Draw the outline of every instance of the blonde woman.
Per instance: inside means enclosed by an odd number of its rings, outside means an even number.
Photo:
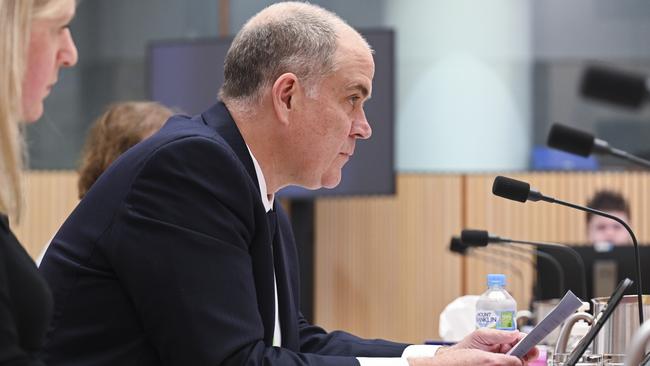
[[[43,114],[43,101],[57,80],[59,68],[73,66],[77,60],[77,52],[68,27],[75,13],[75,0],[0,0],[0,365],[41,365],[35,356],[42,345],[52,311],[52,297],[46,283],[39,275],[34,263],[9,229],[7,216],[18,217],[21,209],[21,178],[23,145],[19,129],[19,122],[33,122]]]

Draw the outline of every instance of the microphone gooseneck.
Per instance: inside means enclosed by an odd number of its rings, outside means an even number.
[[[571,255],[575,260],[579,268],[581,279],[581,287],[582,297],[586,298],[587,294],[586,277],[586,271],[583,259],[574,249],[566,245],[561,244],[557,243],[543,242],[532,241],[514,240],[510,240],[511,243],[530,245],[544,248],[555,248],[563,250]],[[552,256],[548,256],[556,260]]]
[[[559,280],[559,291],[558,298],[561,298],[565,293],[567,289],[564,279],[565,279],[565,273],[559,261],[551,255],[542,251],[538,249],[534,249],[534,252],[537,257],[545,260],[551,264],[555,269],[558,274]],[[505,244],[506,247],[512,250],[519,251],[526,251],[525,249],[509,244]],[[539,295],[541,296],[540,285],[541,284],[537,283],[537,290]],[[586,290],[584,287],[584,281],[582,281],[583,286],[582,290]]]
[[[640,258],[637,239],[633,231],[625,221],[615,216],[599,210],[588,207],[575,204],[544,195],[538,191],[531,189],[529,184],[524,182],[505,177],[499,176],[495,178],[493,185],[493,193],[501,197],[522,202],[526,202],[516,199],[524,195],[522,192],[524,187],[528,186],[530,191],[526,196],[534,194],[537,199],[532,201],[540,200],[561,205],[611,219],[621,224],[628,232],[632,239],[635,251],[637,286],[637,290],[639,317],[640,322],[643,323],[644,318],[643,313],[642,290],[642,282]],[[494,193],[499,192],[500,194]]]

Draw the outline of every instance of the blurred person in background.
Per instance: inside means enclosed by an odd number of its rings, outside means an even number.
[[[75,0],[0,0],[0,365],[43,365],[36,357],[43,344],[45,333],[51,317],[53,304],[52,295],[46,283],[39,274],[33,261],[10,230],[8,217],[18,220],[21,214],[23,196],[22,173],[24,166],[24,143],[19,122],[36,122],[43,113],[43,102],[56,82],[61,68],[73,66],[77,61],[77,51],[68,26],[75,13]]]
[[[617,222],[608,218],[587,213],[586,217],[587,225],[587,237],[589,242],[593,244],[595,249],[599,251],[608,251],[614,246],[628,245],[632,243],[629,235],[624,226]],[[602,211],[620,218],[629,225],[630,221],[630,210],[629,205],[625,198],[619,193],[611,190],[598,190],[588,202],[586,206]]]
[[[136,144],[157,132],[172,114],[172,110],[156,102],[146,101],[129,101],[115,103],[109,106],[103,114],[94,121],[85,142],[78,171],[78,191],[79,199],[82,199],[102,173],[123,153]],[[49,246],[50,240],[42,249],[40,254],[35,263],[39,266]]]
[[[132,101],[130,102],[121,102],[110,105],[103,114],[94,121],[83,148],[79,170],[78,189],[79,199],[82,199],[102,173],[122,154],[134,145],[147,138],[160,129],[173,113],[172,110],[156,102],[144,101]]]

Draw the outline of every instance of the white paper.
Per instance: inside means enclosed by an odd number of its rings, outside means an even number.
[[[513,347],[507,354],[522,358],[535,346],[545,338],[550,333],[561,324],[570,316],[582,305],[582,301],[569,290],[565,295],[557,306],[528,334]]]

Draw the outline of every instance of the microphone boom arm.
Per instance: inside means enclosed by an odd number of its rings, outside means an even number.
[[[643,293],[640,258],[638,243],[635,234],[626,222],[618,217],[596,209],[581,206],[553,198],[554,197],[543,196],[542,200],[547,202],[561,205],[608,218],[621,224],[628,232],[633,242],[635,253],[637,284],[637,293],[639,308],[639,318],[641,325],[644,321],[643,310],[642,304],[643,304],[642,298],[643,300],[642,291]]]
[[[566,286],[564,281],[565,275],[564,271],[561,265],[558,260],[551,255],[542,251],[535,249],[529,251],[514,245],[505,244],[506,247],[512,250],[518,251],[522,251],[530,254],[534,252],[537,257],[542,258],[546,260],[554,266],[559,275],[559,285],[560,293],[558,298],[561,298],[564,294],[566,290]],[[582,281],[583,286],[584,288],[584,281]],[[537,285],[539,286],[539,282]],[[584,270],[583,273],[584,276]],[[541,290],[540,293],[541,296]]]

